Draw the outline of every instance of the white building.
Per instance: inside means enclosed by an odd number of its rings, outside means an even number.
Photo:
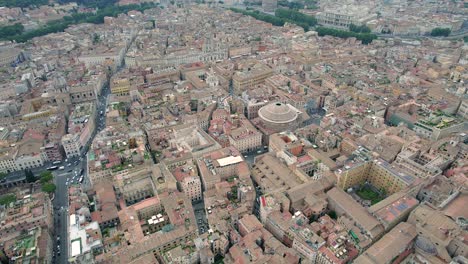
[[[68,232],[69,230],[69,239],[68,243],[69,247],[68,260],[69,263],[91,263],[86,261],[83,262],[83,260],[88,259],[88,256],[92,256],[93,251],[101,248],[102,246],[101,233],[98,222],[95,221],[90,223],[86,224],[86,220],[85,216],[81,215],[72,214],[70,215]],[[88,235],[91,233],[92,235]]]
[[[36,153],[38,154],[33,154],[18,156],[16,158],[15,163],[17,170],[31,169],[32,168],[39,167],[43,166],[46,159],[45,153]]]
[[[80,138],[79,134],[67,134],[62,137],[62,144],[64,148],[65,152],[67,158],[78,156],[80,155],[81,144],[80,143]]]
[[[16,171],[16,165],[14,157],[9,155],[10,154],[2,154],[4,155],[0,157],[0,172],[5,173],[11,172],[12,171]]]

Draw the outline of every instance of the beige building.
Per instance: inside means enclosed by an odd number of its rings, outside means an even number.
[[[381,222],[387,232],[399,223],[403,221],[408,217],[411,212],[420,202],[404,191],[400,191],[390,196],[376,204],[369,207],[368,211]]]
[[[242,153],[251,151],[256,150],[262,147],[262,135],[246,118],[242,117],[236,120],[242,124],[237,128],[232,130],[229,136],[229,141],[231,146],[233,146]]]
[[[80,155],[81,144],[80,143],[80,135],[78,134],[67,134],[63,136],[61,141],[64,148],[65,152],[67,158],[75,157]]]
[[[181,183],[181,187],[182,191],[186,194],[187,197],[193,201],[198,201],[202,199],[202,188],[200,178],[197,176],[190,176],[184,178]]]
[[[380,238],[384,231],[384,227],[380,224],[378,220],[374,217],[363,207],[358,203],[349,195],[342,190],[335,187],[327,192],[327,198],[330,209],[335,211],[339,217],[340,216],[345,215],[349,217],[357,228],[367,236],[373,240]],[[348,230],[352,227],[347,226]]]
[[[3,214],[0,215],[0,221],[2,224],[0,230],[0,237],[3,239],[7,239],[14,236],[19,235],[21,231],[26,231],[36,227],[51,228],[53,224],[53,209],[51,201],[46,193],[42,192],[30,195],[26,195],[17,200],[15,206],[6,208]]]
[[[0,172],[6,173],[17,170],[15,161],[14,156],[16,152],[16,148],[4,148],[0,150]]]
[[[350,165],[346,165],[343,169],[339,169],[336,173],[338,181],[337,186],[344,190],[362,185],[367,181],[376,188],[383,190],[388,194],[392,194],[399,191],[412,184],[416,179],[416,178],[398,171],[384,160],[373,160]]]
[[[158,195],[165,212],[160,212],[160,216],[155,217],[171,224],[170,228],[163,232],[146,233],[146,223],[143,223],[139,217],[137,212],[138,208],[128,208],[125,210],[119,211],[119,215],[124,236],[127,243],[119,249],[118,253],[112,252],[107,252],[105,258],[112,263],[123,263],[121,264],[131,263],[146,254],[151,254],[155,256],[159,256],[164,252],[193,240],[198,235],[195,215],[190,200],[184,194],[177,192],[171,192]],[[148,207],[144,204],[137,204],[132,207]],[[153,202],[147,203],[148,199],[139,203],[155,204]]]
[[[272,154],[268,153],[260,156],[256,156],[255,163],[252,167],[252,177],[256,184],[261,188],[263,193],[277,192],[282,191],[288,190],[305,182],[300,178],[290,169],[277,158]]]
[[[441,212],[433,209],[426,204],[422,204],[413,211],[408,218],[407,222],[416,226],[418,236],[415,245],[416,250],[420,252],[424,255],[435,256],[447,263],[451,261],[453,257],[460,255],[466,257],[468,256],[468,246],[465,239],[468,235],[467,231],[462,229],[455,221]]]
[[[251,66],[246,66],[240,71],[235,73],[232,78],[235,93],[240,95],[244,91],[248,89],[249,87],[253,87],[264,82],[266,78],[267,78],[273,75],[273,70],[267,66],[263,64],[258,63]]]
[[[243,179],[249,178],[250,174],[248,166],[237,149],[232,147],[228,147],[205,154],[203,157],[197,159],[197,164],[204,190],[209,190],[214,188],[216,183],[226,180],[232,177]]]
[[[4,46],[0,48],[0,65],[3,66],[10,64],[16,61],[20,56],[22,51],[19,49],[12,47]]]
[[[354,261],[355,264],[388,264],[393,263],[397,259],[401,260],[412,252],[413,243],[417,235],[416,229],[414,225],[404,222],[402,222],[394,228],[373,245],[369,248]]]
[[[156,191],[155,184],[152,179],[152,173],[150,167],[136,168],[130,170],[125,170],[118,172],[113,175],[114,181],[114,187],[117,195],[123,198],[127,204],[133,204],[150,197],[152,197],[156,194],[155,189]]]
[[[120,79],[115,79],[111,80],[110,87],[112,95],[113,94],[115,94],[119,96],[124,96],[129,95],[130,91],[130,80],[127,78],[118,78]]]

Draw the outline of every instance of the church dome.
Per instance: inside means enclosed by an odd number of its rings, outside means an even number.
[[[272,103],[265,106],[260,109],[258,113],[260,118],[264,121],[269,123],[273,123],[280,124],[294,122],[298,117],[298,113],[294,108],[289,105],[278,102],[276,103]]]

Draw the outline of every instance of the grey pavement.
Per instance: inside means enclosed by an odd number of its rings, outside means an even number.
[[[107,85],[102,96],[99,97],[97,104],[96,128],[87,144],[83,148],[82,155],[80,155],[79,159],[71,159],[70,161],[60,164],[66,168],[63,170],[57,170],[53,172],[56,186],[57,186],[53,203],[55,209],[54,214],[55,223],[53,236],[55,257],[53,263],[61,264],[64,263],[68,263],[68,220],[68,187],[72,184],[81,184],[77,181],[80,176],[81,169],[83,169],[83,177],[84,177],[82,185],[90,187],[89,179],[87,173],[87,152],[97,132],[105,128],[105,120],[100,113],[102,110],[104,114],[107,104],[107,100],[109,89]],[[60,255],[57,254],[59,244],[60,248]],[[72,166],[65,166],[71,162]],[[57,237],[61,237],[58,242]]]

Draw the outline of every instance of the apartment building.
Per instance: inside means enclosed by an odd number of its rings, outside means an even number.
[[[6,173],[17,170],[15,160],[16,155],[17,151],[17,147],[13,146],[14,147],[8,146],[0,149],[0,171]]]
[[[215,187],[216,183],[226,180],[231,177],[237,177],[241,179],[249,178],[250,174],[248,166],[242,157],[239,151],[232,147],[228,147],[208,153],[197,160],[197,164],[204,190],[209,190]]]
[[[385,235],[378,241],[353,261],[357,264],[370,264],[375,263],[376,260],[383,264],[397,263],[402,260],[412,252],[413,243],[417,235],[416,228],[414,225],[404,222],[402,222]]]
[[[1,227],[0,230],[0,237],[5,238],[16,235],[23,231],[29,230],[36,227],[48,228],[52,228],[53,220],[52,216],[53,210],[52,204],[47,194],[42,192],[29,195],[25,195],[20,199],[18,199],[14,207],[10,207],[6,208],[6,213],[0,216]]]
[[[127,78],[116,78],[111,80],[110,87],[111,93],[116,95],[119,96],[125,96],[129,95],[130,91],[130,80]]]
[[[256,150],[262,147],[262,135],[250,122],[250,121],[243,117],[239,117],[237,121],[239,124],[238,128],[231,130],[229,137],[229,141],[231,146],[233,146],[242,153]]]
[[[253,87],[264,82],[266,78],[267,78],[273,75],[273,70],[267,66],[263,64],[258,63],[250,66],[246,66],[240,71],[235,73],[232,78],[234,88],[234,92],[239,95],[244,91],[251,87]]]
[[[80,135],[78,134],[67,134],[62,137],[62,138],[61,142],[65,152],[67,158],[75,157],[80,155],[81,147],[80,139]]]
[[[336,212],[338,216],[345,216],[349,218],[353,224],[352,226],[347,226],[348,229],[352,229],[352,227],[356,227],[364,234],[368,237],[373,240],[379,239],[384,232],[384,228],[377,219],[373,216],[363,207],[358,203],[349,195],[342,190],[335,187],[327,192],[328,207]],[[340,224],[348,225],[345,221]]]
[[[422,119],[415,123],[413,129],[415,132],[423,137],[431,140],[436,141],[442,138],[447,137],[455,133],[460,133],[468,130],[468,122],[456,117],[448,116],[442,113],[432,113],[431,116],[425,119]]]
[[[337,185],[340,188],[344,190],[362,185],[363,183],[367,182],[376,188],[383,190],[388,194],[393,194],[412,184],[416,181],[416,177],[404,173],[397,170],[398,169],[382,159],[369,161],[359,162],[347,165],[342,169],[337,170],[335,174],[336,174],[338,180]]]

